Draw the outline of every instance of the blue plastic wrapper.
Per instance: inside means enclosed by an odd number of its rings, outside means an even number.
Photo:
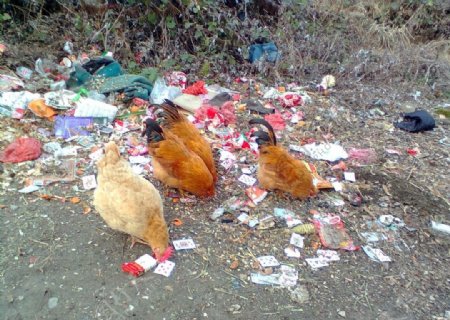
[[[87,136],[90,134],[87,128],[92,127],[94,123],[94,119],[91,117],[69,117],[57,116],[55,120],[54,133],[56,137],[61,137],[65,139],[75,136]]]
[[[276,46],[273,42],[269,42],[271,43],[258,44],[254,44],[250,46],[249,51],[249,61],[252,63],[262,58],[265,53],[266,55],[266,61],[271,62],[276,62],[279,58],[278,48]]]

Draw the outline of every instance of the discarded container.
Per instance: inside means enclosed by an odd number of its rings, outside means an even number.
[[[390,262],[392,261],[390,257],[385,254],[384,253],[381,249],[375,248],[370,247],[372,246],[362,246],[362,248],[371,260],[378,262]]]
[[[157,264],[157,260],[152,257],[148,254],[144,254],[144,255],[137,259],[136,261],[122,264],[122,271],[126,273],[130,273],[132,275],[136,277],[138,277],[142,275],[146,272],[153,268]]]

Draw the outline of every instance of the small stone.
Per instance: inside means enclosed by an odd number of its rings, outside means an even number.
[[[338,315],[344,318],[346,317],[346,312],[344,311],[338,311]]]
[[[51,297],[50,299],[49,297],[48,304],[48,308],[51,309],[55,308],[57,306],[58,302],[58,298],[56,297]]]
[[[301,304],[305,303],[309,301],[309,294],[308,289],[304,286],[298,286],[298,287],[291,291],[290,296],[292,301],[297,302],[297,303]]]

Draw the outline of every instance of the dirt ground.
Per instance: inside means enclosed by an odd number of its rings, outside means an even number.
[[[300,259],[285,257],[284,250],[289,244],[290,230],[279,223],[268,229],[252,229],[236,222],[237,213],[211,221],[210,214],[232,196],[245,198],[244,185],[236,180],[241,173],[239,168],[226,171],[221,166],[217,195],[213,200],[198,200],[194,203],[174,202],[173,198],[166,196],[164,202],[167,221],[182,219],[182,226],[170,225],[170,239],[193,238],[198,248],[194,250],[176,252],[171,260],[177,265],[169,278],[149,272],[138,278],[123,273],[120,268],[123,262],[132,261],[151,250],[140,243],[131,250],[129,238],[107,227],[92,205],[92,190],[84,191],[80,179],[67,183],[55,183],[35,193],[23,194],[16,192],[23,187],[24,179],[39,170],[50,171],[56,169],[41,167],[34,161],[16,165],[0,164],[2,187],[0,196],[1,238],[1,286],[0,313],[4,319],[261,319],[443,319],[450,309],[450,241],[447,235],[430,230],[430,219],[450,224],[449,139],[449,121],[436,116],[433,111],[446,102],[433,98],[424,88],[420,99],[414,100],[415,88],[384,88],[368,84],[338,86],[330,97],[313,96],[313,102],[304,108],[306,125],[289,133],[284,131],[280,138],[282,145],[297,144],[301,138],[311,137],[323,142],[323,134],[330,133],[346,148],[374,148],[378,158],[370,164],[349,166],[356,174],[356,183],[346,183],[350,190],[361,192],[362,205],[351,205],[346,194],[323,190],[319,196],[304,202],[272,193],[254,208],[250,208],[250,214],[260,218],[278,207],[292,210],[306,223],[311,216],[309,210],[339,214],[357,245],[364,245],[365,241],[359,232],[370,231],[379,215],[388,214],[403,219],[407,227],[387,233],[388,239],[377,244],[393,261],[388,263],[375,263],[361,250],[339,252],[340,260],[315,271],[305,262],[305,258],[313,257],[317,248],[317,236],[307,235]],[[273,255],[281,262],[295,267],[299,273],[298,284],[293,289],[252,284],[249,273],[255,271],[254,258],[263,255]],[[393,129],[392,124],[402,112],[420,106],[435,115],[437,126],[433,131],[415,134]],[[35,134],[36,128],[52,126],[39,118],[25,123],[1,118],[3,135]],[[337,176],[325,161],[307,159],[317,166],[322,177]],[[86,163],[88,152],[81,151],[77,158],[85,167],[85,174],[95,173],[95,167]],[[249,128],[245,124],[249,114],[238,114],[238,128],[242,133]],[[82,202],[75,204],[54,196],[66,198],[77,196]],[[416,156],[409,155],[405,150],[417,147],[421,152]],[[253,156],[244,152],[248,164],[256,164]],[[401,150],[401,155],[388,153],[386,149]],[[163,187],[150,176],[151,180],[160,191]],[[235,260],[239,264],[236,269],[229,268]],[[52,195],[53,199],[43,199],[42,194]],[[336,199],[345,200],[338,206]],[[2,149],[8,143],[1,141]]]

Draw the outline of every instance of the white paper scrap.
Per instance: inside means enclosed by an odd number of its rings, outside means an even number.
[[[95,189],[97,186],[96,180],[94,175],[88,175],[90,176],[86,176],[82,177],[83,186],[85,190]]]
[[[154,273],[163,275],[164,276],[169,277],[175,266],[175,263],[167,260],[167,261],[164,262],[158,265],[155,270]]]
[[[257,259],[263,268],[270,267],[276,267],[280,265],[280,264],[277,259],[273,256],[260,256],[262,257],[258,257]]]
[[[356,181],[355,174],[354,172],[344,172],[344,177],[346,181],[354,182]]]
[[[249,186],[253,186],[255,184],[256,180],[256,179],[248,175],[244,174],[243,174],[237,179],[241,182]]]
[[[144,268],[145,272],[146,272],[151,269],[157,264],[157,260],[148,254],[144,254],[144,255],[137,259],[135,262]]]
[[[175,250],[182,250],[195,249],[196,247],[195,243],[194,243],[193,239],[189,238],[188,239],[174,240],[173,243]]]

